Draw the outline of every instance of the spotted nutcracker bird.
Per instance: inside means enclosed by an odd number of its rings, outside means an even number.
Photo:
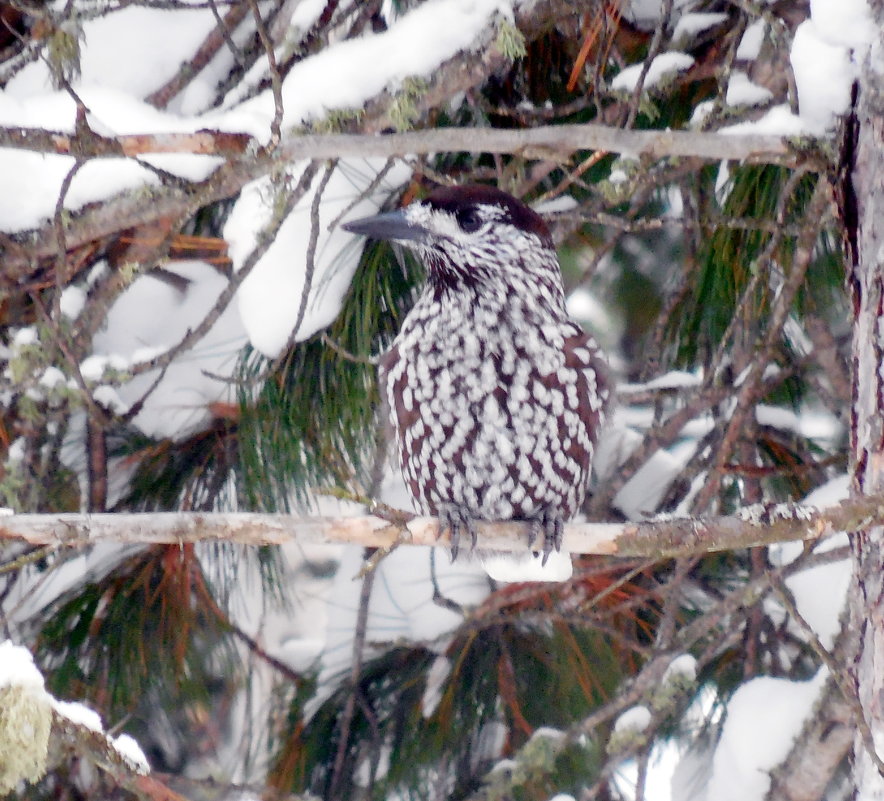
[[[347,223],[345,230],[377,239],[393,240],[415,250],[427,269],[427,282],[381,364],[379,378],[392,423],[401,467],[410,493],[423,513],[437,515],[442,529],[450,530],[452,558],[456,558],[460,533],[467,531],[476,545],[475,520],[531,522],[530,544],[542,536],[544,562],[553,548],[560,549],[564,523],[577,512],[587,489],[593,455],[610,394],[605,363],[598,346],[567,314],[560,267],[549,230],[540,216],[514,197],[488,186],[443,187],[401,210]]]

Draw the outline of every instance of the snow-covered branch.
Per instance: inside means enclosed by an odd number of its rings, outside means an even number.
[[[43,679],[27,649],[6,640],[0,642],[0,699],[4,713],[0,718],[0,753],[5,757],[0,764],[0,794],[4,795],[17,787],[22,780],[36,782],[59,760],[69,752],[74,757],[87,760],[113,777],[117,783],[132,790],[138,798],[172,798],[166,793],[156,793],[158,783],[148,778],[149,766],[141,748],[133,738],[125,734],[116,737],[106,732],[98,713],[80,703],[61,701],[45,691]],[[146,778],[148,784],[140,786]]]
[[[655,158],[676,157],[768,163],[792,166],[814,160],[813,151],[798,149],[785,137],[754,134],[724,136],[709,132],[660,130],[625,130],[611,126],[588,124],[582,125],[541,126],[530,129],[450,128],[387,134],[308,134],[287,136],[272,154],[261,149],[256,140],[242,134],[203,130],[197,132],[125,135],[107,138],[91,131],[73,134],[21,128],[0,128],[0,146],[40,153],[76,155],[79,159],[100,159],[162,154],[185,154],[223,157],[229,161],[203,181],[186,186],[168,186],[152,192],[125,192],[103,204],[71,214],[66,239],[69,248],[160,217],[188,216],[201,206],[235,195],[248,183],[293,162],[308,159],[389,157],[447,152],[514,154],[530,159],[562,161],[576,151],[585,150],[640,155]],[[23,234],[9,238],[4,251],[10,282],[31,269],[32,259],[54,255],[55,241],[50,237],[32,236],[33,243],[27,250],[16,247]]]
[[[73,547],[108,542],[155,544],[177,544],[216,540],[252,545],[278,545],[294,540],[303,543],[346,543],[385,548],[400,544],[435,545],[439,529],[436,518],[403,516],[402,522],[370,515],[349,517],[298,517],[285,515],[241,513],[223,514],[174,512],[142,514],[50,514],[12,515],[0,519],[0,539],[24,541],[32,545],[55,545]],[[572,553],[658,558],[750,547],[795,540],[816,540],[841,531],[853,531],[884,522],[884,496],[852,498],[826,508],[788,504],[762,505],[744,508],[735,516],[696,518],[658,518],[650,521],[622,523],[573,523],[565,526],[564,547]],[[524,549],[529,527],[526,523],[478,523],[479,547],[509,551]]]

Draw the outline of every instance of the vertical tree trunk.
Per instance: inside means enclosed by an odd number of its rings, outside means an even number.
[[[847,187],[845,205],[847,229],[852,245],[854,302],[856,316],[853,347],[854,389],[853,429],[854,491],[863,494],[884,492],[884,77],[879,73],[881,56],[884,51],[884,0],[870,0],[876,29],[870,53],[862,65],[856,114],[858,134],[852,172],[853,192]],[[854,537],[854,579],[850,602],[851,623],[859,634],[858,649],[853,667],[860,703],[879,755],[884,755],[884,527],[874,526]],[[871,743],[858,732],[854,744],[856,798],[884,800],[884,778],[878,770],[881,761],[869,752]]]

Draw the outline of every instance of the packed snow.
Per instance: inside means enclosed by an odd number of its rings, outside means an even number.
[[[266,355],[274,357],[291,341],[299,341],[307,338],[333,321],[339,311],[359,260],[361,245],[354,237],[338,227],[330,229],[329,224],[345,213],[350,220],[376,213],[380,205],[410,173],[402,164],[394,168],[371,194],[354,202],[368,187],[384,164],[381,159],[340,164],[327,184],[320,206],[313,264],[309,264],[307,243],[311,241],[313,193],[309,191],[283,222],[273,241],[244,281],[238,293],[239,314],[251,344]],[[248,184],[243,190],[224,227],[224,237],[230,246],[230,256],[236,269],[241,269],[275,212],[277,178],[267,177]],[[296,183],[306,165],[296,164],[289,168],[286,180]],[[311,189],[315,192],[320,181],[317,176]],[[301,299],[306,285],[308,292],[306,303]]]
[[[853,51],[855,57],[863,55],[864,51],[871,43],[876,31],[868,0],[810,0],[811,18],[827,42],[847,48]]]
[[[419,78],[429,76],[445,61],[459,52],[471,50],[483,42],[476,37],[491,30],[491,24],[498,18],[512,19],[512,5],[504,0],[438,0],[417,7],[397,19],[391,28],[380,34],[339,42],[326,48],[311,58],[302,60],[287,74],[282,87],[282,97],[285,110],[283,125],[287,127],[322,119],[333,109],[361,109],[366,100],[386,89],[397,91],[405,78]],[[270,121],[273,116],[273,98],[268,91],[258,97],[244,102],[241,107],[242,113]]]
[[[673,679],[686,678],[690,680],[695,680],[697,673],[697,662],[695,657],[690,654],[681,654],[672,661],[668,667],[664,675],[663,682]]]
[[[795,32],[790,56],[798,94],[800,116],[811,133],[821,134],[833,127],[837,116],[847,111],[850,103],[851,87],[857,75],[857,67],[848,48],[830,42],[825,31],[819,29],[813,18],[802,23]]]
[[[17,329],[12,338],[12,347],[19,349],[39,344],[36,328],[32,326],[28,326]]]
[[[80,287],[75,285],[71,285],[62,290],[60,301],[60,310],[63,315],[69,319],[76,319],[79,315],[86,303],[86,292]]]
[[[110,742],[117,752],[122,756],[140,773],[145,774],[149,772],[149,764],[143,750],[139,744],[134,738],[127,734],[122,734],[116,737],[111,738]]]
[[[771,107],[759,120],[742,122],[720,128],[721,133],[732,135],[740,135],[753,134],[791,137],[811,134],[813,130],[811,125],[799,115],[793,114],[787,105],[782,104]]]
[[[669,52],[656,56],[647,72],[642,88],[646,91],[658,85],[666,79],[687,70],[694,65],[694,59],[690,55],[678,52]],[[622,70],[611,82],[612,89],[622,91],[633,91],[636,87],[645,65],[638,63],[630,66]]]
[[[622,6],[623,14],[625,18],[633,22],[639,27],[646,30],[651,30],[661,21],[665,3],[661,0],[626,0]],[[673,10],[676,15],[683,9],[691,5],[693,0],[673,0]]]
[[[165,10],[131,6],[84,21],[79,83],[83,86],[102,85],[141,99],[159,88],[177,73],[181,63],[187,61],[217,23],[214,15],[209,8],[177,10],[172,25]],[[5,92],[19,98],[31,98],[42,95],[52,85],[48,65],[39,58],[27,66],[10,81]],[[228,66],[232,64],[233,57],[226,48]]]
[[[652,720],[652,713],[648,708],[642,705],[638,705],[625,710],[616,720],[614,726],[614,733],[621,733],[631,731],[640,732],[645,730],[650,724]]]
[[[728,86],[726,97],[726,103],[731,106],[753,106],[765,104],[773,99],[773,93],[768,89],[751,82],[746,73],[738,70],[732,73]]]
[[[14,686],[36,691],[42,691],[44,687],[44,681],[42,675],[35,665],[30,651],[22,646],[16,645],[9,639],[0,642],[0,688]]]
[[[753,22],[746,28],[736,52],[735,57],[737,61],[750,61],[755,59],[759,56],[767,30],[767,23],[762,17]]]
[[[76,725],[82,726],[96,733],[103,733],[104,729],[100,715],[90,708],[79,702],[72,702],[62,701],[55,699],[53,705],[56,711]]]
[[[823,135],[834,127],[838,116],[846,112],[850,102],[852,84],[858,76],[859,67],[869,47],[874,30],[867,0],[812,0],[810,18],[804,21],[795,29],[790,54],[790,59],[798,95],[799,115],[795,115],[785,106],[776,106],[758,121],[741,123],[727,128],[727,132],[769,134],[788,136],[805,135]],[[759,56],[766,31],[766,24],[760,18],[745,31],[736,55],[740,61],[752,61]],[[745,106],[765,102],[758,88],[738,84],[734,101],[729,95],[728,102],[738,106],[736,99],[741,98]]]
[[[714,753],[712,774],[705,797],[719,801],[763,801],[770,786],[769,771],[776,767],[787,755],[804,722],[810,714],[828,675],[823,667],[812,680],[804,682],[795,682],[780,678],[766,677],[755,678],[740,687],[728,703],[721,738]]]
[[[674,390],[700,386],[703,378],[699,371],[691,372],[680,370],[671,370],[641,384],[629,383],[623,383],[618,386],[618,393],[627,395],[641,392],[670,389]]]
[[[681,46],[688,44],[699,34],[728,20],[727,14],[718,12],[694,12],[682,15],[678,20],[672,34],[672,39],[675,44]]]

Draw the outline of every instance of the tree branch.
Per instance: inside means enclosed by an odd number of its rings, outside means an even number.
[[[82,159],[135,157],[150,153],[184,153],[223,157],[227,161],[204,181],[125,192],[69,213],[66,230],[66,244],[71,249],[162,217],[188,217],[198,208],[236,195],[245,184],[297,160],[459,152],[513,153],[531,159],[554,159],[558,161],[577,151],[587,150],[642,155],[652,158],[664,156],[786,164],[816,164],[822,170],[826,162],[813,146],[792,144],[789,140],[771,136],[723,136],[717,133],[681,131],[630,131],[602,125],[544,126],[523,130],[457,128],[379,135],[391,127],[390,110],[396,96],[385,90],[365,104],[359,124],[362,134],[304,135],[288,132],[271,156],[258,141],[243,133],[202,130],[186,133],[161,133],[106,137],[82,125],[75,133],[16,127],[0,127],[0,147],[23,149],[38,153],[72,155]],[[415,103],[415,118],[448,101],[452,95],[480,86],[491,75],[505,68],[510,62],[494,43],[493,30],[488,30],[489,41],[474,52],[462,52],[440,65]],[[0,255],[5,263],[0,285],[12,286],[33,274],[40,260],[55,254],[45,226],[0,237]],[[539,0],[518,6],[514,23],[530,42],[574,10],[568,0]]]
[[[309,134],[286,137],[272,156],[257,149],[261,146],[245,134],[207,131],[104,137],[93,132],[77,135],[26,128],[0,128],[0,146],[42,153],[75,155],[78,159],[131,157],[159,153],[183,153],[225,157],[228,161],[205,180],[185,187],[167,186],[147,192],[129,191],[70,213],[65,239],[70,249],[160,217],[192,214],[194,209],[235,195],[244,185],[291,162],[306,159],[389,157],[443,152],[500,153],[518,154],[526,158],[563,158],[581,150],[599,150],[651,157],[694,157],[715,161],[726,160],[814,167],[817,160],[812,151],[794,149],[787,139],[764,135],[724,136],[707,132],[628,130],[593,124],[549,126],[523,130],[480,128],[447,128],[382,135],[368,134]],[[35,261],[55,254],[55,243],[41,228],[4,237],[0,250],[4,258],[5,281],[13,283],[32,272]],[[27,240],[28,248],[17,246]]]
[[[451,152],[519,154],[527,158],[560,158],[582,149],[651,157],[696,157],[713,161],[733,160],[794,166],[807,161],[813,148],[795,146],[788,138],[772,135],[753,134],[725,135],[715,132],[676,130],[632,130],[597,124],[567,124],[515,129],[454,127],[383,134],[371,133],[295,134],[283,138],[279,152],[281,161],[343,157],[386,157]],[[76,133],[17,127],[0,127],[0,146],[39,153],[76,156],[83,159],[128,157],[172,153],[237,158],[256,151],[261,144],[247,134],[204,129],[193,132],[120,135],[108,138],[92,131]],[[256,178],[266,171],[266,165],[256,163]]]
[[[0,540],[18,540],[33,545],[56,545],[60,547],[79,547],[105,542],[156,544],[180,544],[201,541],[224,541],[252,545],[278,545],[293,540],[303,543],[348,543],[371,547],[388,547],[394,544],[435,545],[439,527],[436,518],[403,515],[402,523],[368,515],[356,517],[306,517],[249,513],[169,513],[137,514],[52,514],[12,515],[0,518]],[[659,559],[797,540],[817,540],[841,531],[853,531],[884,524],[884,496],[856,497],[826,508],[790,504],[760,505],[744,508],[735,517],[667,518],[634,523],[572,523],[565,526],[564,546],[569,552]],[[528,539],[529,524],[521,522],[489,523],[477,523],[480,548],[509,551],[523,550]]]

